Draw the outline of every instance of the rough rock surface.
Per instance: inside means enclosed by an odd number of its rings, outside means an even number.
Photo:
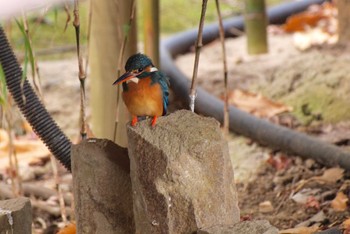
[[[272,226],[271,225],[267,220],[258,220],[256,221],[248,221],[240,222],[230,227],[224,226],[217,226],[209,228],[205,230],[200,230],[196,232],[199,234],[277,234],[279,233],[278,229]]]
[[[103,234],[128,233],[135,233],[134,227],[131,183],[130,176],[130,165],[126,149],[120,147],[109,140],[97,139],[90,139],[72,147],[72,159],[73,189],[75,201],[75,213],[77,221],[77,233],[99,233]]]
[[[18,198],[0,201],[0,234],[13,233],[31,233],[32,217],[32,213],[30,201],[28,198],[20,197],[22,198]]]
[[[216,225],[226,225],[231,226],[239,221],[240,217],[231,161],[228,154],[228,148],[217,121],[211,118],[201,117],[189,111],[182,110],[160,119],[155,127],[151,127],[148,120],[140,122],[136,127],[128,127],[129,149],[131,168],[131,176],[134,199],[134,212],[136,233],[192,233],[198,230]]]

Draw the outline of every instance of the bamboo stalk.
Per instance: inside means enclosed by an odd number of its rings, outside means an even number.
[[[143,19],[143,23],[144,41],[145,52],[152,60],[156,66],[160,66],[159,55],[159,0],[143,0],[142,3],[142,7],[144,15]]]
[[[116,106],[116,119],[114,129],[114,142],[115,142],[123,146],[127,144],[127,140],[124,134],[126,133],[125,124],[126,121],[124,112],[126,111],[126,107],[124,105],[121,100],[122,91],[121,86],[118,86],[117,89],[118,94]],[[123,67],[123,58],[125,54],[126,46],[128,41],[130,28],[131,28],[135,18],[136,8],[136,2],[137,1],[133,0],[131,4],[130,14],[127,30],[124,31],[124,36],[121,47],[118,59],[118,68],[117,77],[121,76],[121,72]]]
[[[195,57],[193,73],[189,98],[190,96],[190,110],[194,113],[196,94],[196,83],[198,70],[199,60],[201,48],[203,46],[202,41],[202,35],[204,23],[205,15],[206,11],[207,3],[208,0],[203,0],[202,3],[202,7],[200,20],[197,38],[195,48]]]
[[[80,96],[81,100],[80,111],[80,122],[81,126],[80,131],[81,137],[82,139],[86,139],[87,134],[86,127],[86,105],[85,86],[86,74],[84,70],[83,63],[83,59],[81,54],[80,37],[80,27],[79,6],[79,0],[74,0],[74,12],[73,10],[74,18],[73,25],[74,25],[76,37],[77,52],[78,62],[79,73],[78,77],[80,82]]]
[[[117,100],[121,97],[121,88],[118,92],[118,87],[111,85],[117,79],[118,73],[123,67],[127,57],[136,52],[136,28],[135,20],[132,20],[132,24],[130,28],[130,13],[133,5],[133,1],[92,1],[92,10],[91,33],[89,52],[89,61],[91,72],[91,87],[90,91],[91,97],[91,116],[92,130],[95,136],[100,138],[115,139],[117,144],[125,147],[127,142],[126,135],[126,124],[129,120],[128,112],[124,104],[120,100],[118,106],[118,115],[116,115]],[[122,58],[119,59],[120,52],[126,31],[128,31],[128,36]],[[119,64],[123,65],[118,68]]]
[[[92,0],[90,0],[89,9],[88,19],[87,34],[87,43],[86,47],[89,48],[91,32],[91,28],[92,14]],[[86,69],[85,73],[88,74],[89,55],[89,51],[87,51],[85,65],[85,69]]]
[[[267,32],[266,28],[267,24],[267,18],[266,13],[265,0],[245,0],[245,15],[244,13],[245,21],[245,30],[247,37],[247,48],[249,54],[256,54],[267,53],[268,51]]]
[[[220,4],[218,0],[215,0],[217,12],[219,20],[219,33],[221,44],[222,50],[224,77],[224,118],[223,125],[224,133],[227,135],[229,131],[229,113],[228,108],[229,110],[228,97],[228,79],[227,60],[226,55],[225,40],[225,36],[221,13],[220,8]]]
[[[336,1],[338,12],[338,25],[339,39],[339,43],[345,45],[349,43],[350,39],[350,31],[349,27],[350,19],[349,13],[350,9],[350,2],[347,0],[338,0]]]

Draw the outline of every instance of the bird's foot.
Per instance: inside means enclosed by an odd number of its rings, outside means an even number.
[[[133,127],[136,126],[136,125],[138,121],[138,117],[136,116],[135,115],[132,119],[131,123],[131,127],[132,125]]]
[[[154,116],[152,119],[151,126],[154,127],[156,125],[157,117],[158,116]]]

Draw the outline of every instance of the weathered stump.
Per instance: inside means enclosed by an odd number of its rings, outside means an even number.
[[[102,234],[117,233],[135,233],[133,217],[132,193],[130,175],[130,164],[126,149],[118,146],[109,140],[94,139],[90,139],[72,147],[72,159],[73,189],[75,201],[75,212],[77,223],[77,233],[98,233]]]
[[[13,233],[19,233],[28,234],[32,232],[32,213],[30,201],[28,198],[21,197],[23,198],[18,198],[0,201],[0,234]]]
[[[129,152],[131,167],[131,176],[134,199],[134,213],[136,233],[192,233],[200,229],[208,228],[219,225],[230,226],[238,222],[240,217],[232,167],[228,152],[228,147],[217,121],[211,118],[201,117],[188,111],[183,110],[159,119],[157,125],[152,128],[149,121],[142,121],[135,127],[128,127]]]

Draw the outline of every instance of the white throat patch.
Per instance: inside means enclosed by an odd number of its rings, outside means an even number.
[[[131,82],[138,83],[139,82],[139,78],[135,77],[133,78],[131,78],[131,79],[127,81],[127,84]]]
[[[155,67],[151,67],[150,72],[155,72],[159,70]]]

